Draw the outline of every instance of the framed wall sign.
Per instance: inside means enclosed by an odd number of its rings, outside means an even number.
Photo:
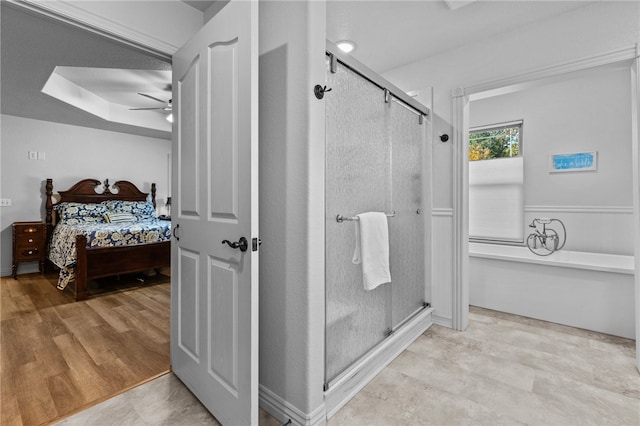
[[[585,151],[583,152],[561,154],[552,154],[550,157],[550,173],[561,172],[592,171],[597,170],[597,151]]]

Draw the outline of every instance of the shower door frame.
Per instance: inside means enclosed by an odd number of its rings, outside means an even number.
[[[468,244],[468,142],[470,101],[516,90],[520,87],[538,84],[544,81],[563,78],[567,74],[594,69],[599,67],[620,66],[628,67],[631,73],[631,101],[633,192],[635,284],[636,367],[640,372],[640,170],[640,44],[630,47],[597,55],[581,60],[564,63],[472,86],[455,88],[452,93],[453,103],[453,193],[454,252],[452,328],[462,331],[468,326],[469,317]]]
[[[331,417],[374,377],[434,323],[430,317],[434,309],[427,303],[392,328],[390,335],[358,358],[335,377],[324,385],[326,413],[326,419]],[[422,210],[426,213],[432,210],[431,169],[430,165],[431,155],[427,153],[432,139],[431,110],[397,87],[349,55],[342,53],[332,42],[326,41],[326,54],[329,58],[331,68],[340,64],[376,86],[403,103],[406,108],[413,110],[420,125],[428,126],[425,132],[422,167],[425,178],[422,189],[424,204]],[[428,302],[427,285],[431,279],[431,263],[432,251],[430,233],[430,217],[424,214],[424,247],[425,277],[424,300]],[[326,378],[326,352],[325,354],[325,382]]]

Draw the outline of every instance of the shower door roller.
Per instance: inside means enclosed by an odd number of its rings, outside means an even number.
[[[238,242],[231,242],[227,240],[226,239],[222,241],[222,245],[226,243],[230,247],[234,249],[239,249],[243,252],[247,251],[248,247],[248,242],[246,238],[245,237],[241,237]]]

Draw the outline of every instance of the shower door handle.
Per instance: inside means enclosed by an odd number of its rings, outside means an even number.
[[[222,241],[222,244],[226,244],[230,247],[234,249],[239,249],[243,252],[247,251],[248,247],[248,241],[245,237],[241,237],[238,242],[232,242],[226,239]]]

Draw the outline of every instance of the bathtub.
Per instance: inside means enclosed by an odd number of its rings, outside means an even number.
[[[469,243],[469,301],[472,305],[633,339],[635,339],[634,286],[634,256],[604,254],[561,250],[545,257],[535,255],[526,247],[505,246],[492,244]]]

